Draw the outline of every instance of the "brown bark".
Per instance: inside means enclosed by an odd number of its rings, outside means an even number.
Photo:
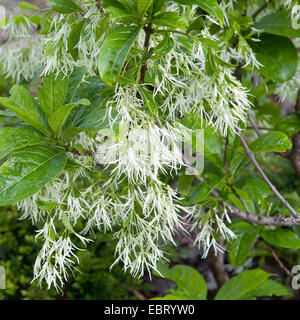
[[[209,255],[209,267],[210,267],[219,288],[223,286],[229,279],[229,277],[225,269],[224,259],[225,257],[223,253],[219,252],[216,254],[213,248],[211,248]],[[220,244],[222,246],[226,245],[225,244],[223,239]]]

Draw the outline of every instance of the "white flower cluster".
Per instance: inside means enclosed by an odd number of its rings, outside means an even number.
[[[87,70],[87,75],[92,76],[96,75],[97,67],[97,62],[102,42],[106,34],[111,30],[113,23],[109,18],[102,15],[99,10],[97,1],[83,1],[82,5],[85,9],[85,15],[75,20],[70,20],[70,17],[62,14],[54,17],[52,21],[51,28],[52,32],[50,37],[45,40],[45,55],[43,59],[44,68],[43,75],[53,72],[57,74],[63,72],[66,76],[76,68],[84,66]],[[80,36],[78,42],[73,49],[78,50],[78,59],[74,61],[74,59],[69,51],[68,44],[73,27],[82,20],[89,21],[85,23],[80,31]]]
[[[2,29],[3,37],[7,39],[0,47],[0,72],[8,78],[11,78],[13,81],[18,82],[23,79],[27,80],[27,81],[33,78],[35,74],[42,70],[41,62],[43,54],[43,46],[41,40],[37,37],[33,35],[34,25],[26,16],[18,24],[15,17],[8,17],[7,22]]]
[[[149,69],[155,81],[155,94],[159,94],[164,97],[164,101],[161,107],[165,112],[168,111],[168,120],[175,121],[177,116],[192,115],[200,119],[204,119],[223,135],[227,134],[228,130],[235,132],[240,122],[245,122],[247,113],[250,107],[250,103],[247,96],[247,92],[238,80],[234,77],[232,69],[223,66],[219,64],[215,66],[214,73],[208,76],[205,69],[207,58],[201,43],[195,41],[190,51],[183,47],[175,38],[176,47],[169,52],[166,56],[159,60],[155,60]]]
[[[239,62],[243,54],[248,64],[254,65],[258,63],[248,50],[231,52],[209,50],[191,35],[190,41],[184,41],[174,33],[171,37],[175,45],[168,53],[157,59],[149,59],[148,72],[156,85],[146,84],[115,85],[115,95],[106,102],[106,115],[112,128],[100,132],[93,139],[82,132],[70,146],[75,148],[77,144],[90,151],[91,158],[87,161],[85,156],[70,153],[69,158],[78,163],[79,167],[73,174],[65,173],[45,186],[40,192],[18,203],[18,208],[24,212],[22,218],[30,218],[34,223],[44,221],[44,226],[37,235],[44,240],[44,245],[37,259],[34,270],[34,279],[46,280],[48,286],[60,287],[68,276],[68,270],[72,270],[77,262],[76,253],[77,248],[71,241],[70,237],[73,233],[85,245],[89,240],[84,237],[95,229],[114,232],[114,237],[117,242],[115,263],[122,262],[125,270],[134,275],[143,275],[144,270],[156,269],[157,261],[164,259],[163,244],[167,242],[175,243],[174,236],[179,229],[184,230],[182,216],[186,215],[195,221],[192,228],[201,229],[194,244],[204,247],[204,257],[211,247],[222,251],[214,236],[215,231],[229,239],[236,237],[225,224],[230,222],[225,205],[221,214],[214,207],[207,213],[197,208],[188,208],[181,206],[176,191],[161,181],[161,176],[174,173],[185,165],[181,148],[182,138],[190,139],[190,134],[184,126],[179,126],[176,122],[179,116],[188,116],[204,120],[225,136],[229,130],[235,132],[241,122],[245,122],[250,105],[245,89],[233,74],[233,68],[228,62],[234,56]],[[67,74],[75,68],[84,65],[88,70],[88,75],[93,75],[97,66],[97,58],[104,36],[114,22],[110,21],[107,29],[98,35],[98,30],[106,17],[100,15],[96,1],[85,1],[85,17],[89,22],[83,27],[77,47],[78,51],[78,61],[74,60],[68,50],[68,41],[72,28],[71,18],[60,15],[54,17],[51,25],[52,35],[46,41],[46,53],[44,57],[44,75],[50,72]],[[153,97],[162,116],[163,121],[147,112],[145,103],[140,92],[141,86],[146,90],[153,87]],[[90,179],[90,175],[97,173],[100,164],[109,176],[106,181]],[[210,36],[209,31],[205,28],[202,32],[203,38],[209,41],[219,41],[216,37]],[[152,37],[151,46],[155,48],[163,36]],[[84,221],[84,227],[79,234],[74,231],[78,226],[77,221]],[[112,130],[120,122],[118,134]],[[63,233],[58,230],[62,223],[65,227]],[[179,7],[170,6],[169,11]]]
[[[177,203],[178,199],[175,192],[168,186],[161,183],[153,182],[146,186],[140,185],[136,185],[131,187],[116,208],[116,212],[123,223],[123,228],[113,236],[119,241],[116,247],[116,259],[115,263],[122,261],[124,265],[124,271],[129,270],[134,276],[138,275],[142,276],[145,269],[151,272],[151,268],[155,270],[158,262],[164,258],[164,254],[160,247],[160,242],[171,242],[175,245],[173,238],[176,230],[183,229],[180,213],[183,210],[187,210]]]
[[[216,207],[208,209],[203,207],[195,206],[193,209],[193,213],[188,215],[188,216],[192,222],[192,230],[200,230],[196,237],[194,244],[203,250],[203,258],[207,257],[208,254],[213,247],[215,254],[218,252],[224,252],[224,248],[220,246],[216,238],[216,235],[219,234],[225,239],[229,241],[235,239],[236,235],[226,226],[226,222],[230,224],[231,220],[228,214],[228,209],[225,203],[223,208],[216,208]]]
[[[103,138],[98,135],[98,141],[100,142],[96,156],[97,162],[104,165],[116,165],[111,173],[115,173],[118,179],[126,178],[135,183],[142,182],[146,185],[149,178],[157,181],[160,173],[166,173],[166,167],[170,170],[175,170],[184,165],[182,158],[182,153],[179,148],[180,140],[174,133],[164,128],[160,128],[154,124],[148,123],[143,125],[138,125],[132,128],[128,128],[128,132],[127,136],[117,143],[113,139],[109,139],[102,143]]]
[[[42,229],[38,231],[37,238],[42,237],[44,241],[44,244],[36,259],[34,267],[34,277],[32,281],[39,279],[40,286],[43,280],[45,280],[49,290],[52,285],[58,290],[64,285],[64,281],[68,281],[68,271],[73,272],[74,265],[79,262],[77,257],[75,251],[79,250],[72,242],[68,236],[61,236],[57,238],[55,237],[56,233],[53,221],[50,221],[45,223]]]

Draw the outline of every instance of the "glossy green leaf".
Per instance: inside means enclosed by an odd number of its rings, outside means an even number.
[[[59,203],[51,201],[44,201],[38,200],[37,203],[40,210],[46,211],[50,211],[54,209],[55,208],[60,205]]]
[[[284,152],[288,150],[292,147],[292,145],[288,137],[284,132],[276,131],[269,131],[269,132],[261,136],[253,142],[250,145],[251,150],[254,152]]]
[[[278,282],[270,279],[267,279],[256,288],[249,294],[252,296],[258,297],[277,296],[287,296],[291,297],[292,295],[285,286]]]
[[[139,91],[145,103],[145,105],[144,106],[148,108],[152,113],[155,113],[157,111],[158,107],[154,99],[153,95],[154,94],[145,88],[146,87],[140,86],[139,89]]]
[[[256,226],[245,222],[238,222],[230,225],[230,229],[234,232],[237,238],[227,242],[227,247],[230,261],[232,265],[236,267],[242,265],[250,254],[250,251],[257,238],[260,229]]]
[[[211,187],[207,181],[204,181],[199,183],[191,190],[189,199],[188,200],[188,204],[191,204],[200,203],[208,197],[213,188],[214,187]]]
[[[14,151],[9,158],[0,168],[0,206],[10,205],[22,200],[36,193],[49,182],[55,178],[61,173],[65,166],[67,158],[66,154],[60,149],[47,146],[38,145],[27,147]]]
[[[124,7],[121,2],[120,2],[117,0],[102,0],[102,5],[105,10],[110,7],[118,8],[122,10],[124,10],[128,12],[130,12],[127,10],[131,9],[126,6]]]
[[[47,4],[55,10],[56,12],[64,14],[69,13],[78,12],[82,12],[82,10],[74,1],[70,0],[47,0]]]
[[[75,61],[77,61],[79,52],[78,48],[76,47],[80,39],[82,30],[86,22],[84,19],[75,23],[72,27],[68,40],[68,50],[72,56]]]
[[[260,201],[263,198],[267,197],[270,193],[271,191],[269,187],[263,179],[259,177],[253,176],[252,177],[248,177],[245,179],[243,179],[244,184],[250,191],[252,195],[256,201]]]
[[[276,125],[276,123],[280,120],[281,112],[281,108],[277,105],[273,103],[269,102],[268,102],[261,105],[257,108],[256,119],[257,119],[259,123],[263,124],[265,126],[271,125],[272,126]]]
[[[262,238],[269,243],[277,247],[287,248],[298,249],[300,248],[300,240],[297,236],[295,232],[294,233],[291,229],[281,228],[277,228],[273,230],[264,230],[261,234]]]
[[[68,85],[68,78],[61,74],[56,77],[53,73],[51,73],[43,78],[43,86],[37,88],[37,93],[41,107],[43,111],[48,117],[54,112],[64,105],[64,102],[66,98],[67,89]]]
[[[153,0],[137,0],[137,10],[140,17],[144,17],[144,16],[149,8],[153,3]]]
[[[83,129],[94,132],[98,132],[105,129],[109,129],[110,127],[110,122],[108,118],[107,110],[104,108],[102,103],[105,101],[103,98],[102,102],[93,106],[80,115],[76,120],[73,126]],[[113,110],[110,116],[113,119],[117,118],[118,112]],[[115,126],[119,126],[118,125],[119,120],[115,122]]]
[[[139,33],[140,28],[133,26],[127,27],[121,27],[112,32],[105,40],[102,44],[98,61],[98,66],[100,75],[103,81],[108,84],[111,85],[117,81],[128,54],[133,44]]]
[[[164,27],[168,27],[176,29],[182,29],[184,30],[187,26],[187,20],[183,17],[178,14],[179,13],[173,12],[164,12],[166,13],[162,13],[156,16],[152,19],[152,23],[155,25]]]
[[[135,11],[137,6],[137,0],[118,0],[118,2],[122,4],[124,8],[130,9],[131,11]]]
[[[30,127],[24,127],[12,128],[6,127],[8,128],[0,128],[0,160],[13,151],[24,147],[46,142],[49,140],[38,131]]]
[[[153,8],[152,13],[153,15],[157,13],[163,9],[164,5],[165,5],[169,2],[165,0],[153,0]]]
[[[298,132],[300,132],[300,118],[299,116],[294,114],[295,115],[291,115],[283,119],[279,122],[276,124],[275,129],[283,132],[287,134],[289,138],[290,138]]]
[[[210,14],[214,15],[219,20],[220,24],[224,24],[223,23],[224,14],[222,9],[219,5],[217,0],[174,0],[178,3],[185,5],[197,5],[204,10]]]
[[[87,70],[83,67],[82,67],[74,70],[71,74],[68,80],[66,96],[64,103],[65,104],[72,103],[74,99],[76,94],[76,92],[82,81],[86,71]]]
[[[76,233],[75,232],[71,223],[67,215],[63,212],[62,215],[62,221],[67,230],[68,230],[72,233]]]
[[[189,197],[190,195],[191,190],[192,186],[192,183],[194,179],[194,176],[190,175],[181,175],[179,179],[178,186],[178,191],[180,195],[185,195],[183,196]]]
[[[166,36],[154,49],[154,53],[155,55],[162,56],[167,54],[173,49],[175,44],[174,45],[174,40],[168,36]]]
[[[133,22],[137,20],[137,18],[131,13],[126,11],[119,8],[113,7],[108,7],[106,10],[109,14],[111,18],[118,19],[129,19]]]
[[[51,128],[56,135],[60,135],[63,125],[71,111],[73,110],[76,105],[80,104],[85,105],[89,105],[89,101],[85,99],[76,103],[74,103],[65,105],[60,108],[49,117],[49,124]]]
[[[207,290],[206,283],[204,279],[200,273],[196,270],[191,267],[183,265],[176,265],[169,269],[167,265],[160,265],[158,269],[161,275],[177,283],[177,289],[175,293],[173,290],[172,294],[177,296],[192,300],[206,300]]]
[[[283,82],[291,79],[295,74],[297,70],[298,57],[297,56],[297,51],[293,43],[290,39],[284,37],[267,34],[262,34],[259,42],[249,42],[255,54],[257,59],[262,65],[258,70],[261,74],[274,81]]]
[[[290,38],[299,37],[300,37],[300,29],[297,29],[293,28],[292,23],[292,18],[290,12],[289,12],[285,10],[280,10],[276,12],[265,16],[259,21],[253,27],[261,32],[263,32]]]
[[[8,98],[0,97],[0,104],[1,104],[15,113],[19,118],[33,127],[39,130],[47,135],[50,133],[50,129],[47,123],[46,116],[42,111],[40,107],[31,94],[28,89],[18,85],[15,85],[10,91],[11,96]]]
[[[249,296],[253,290],[259,287],[262,283],[268,279],[270,275],[266,272],[262,270],[257,269],[246,271],[232,278],[226,283],[223,285],[216,295],[215,300],[242,300],[245,298],[249,298]]]

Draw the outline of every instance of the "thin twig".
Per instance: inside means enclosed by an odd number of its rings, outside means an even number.
[[[244,199],[242,199],[235,189],[231,184],[230,187],[233,193],[240,201],[243,205],[245,209],[247,214],[250,214],[249,208],[248,208],[247,204]]]
[[[262,177],[265,182],[267,183],[271,190],[276,196],[283,204],[292,214],[295,218],[299,218],[300,216],[293,208],[289,203],[280,193],[277,189],[271,182],[265,174],[255,158],[253,153],[248,146],[242,134],[241,129],[239,129],[238,132],[240,139],[248,157],[254,165],[257,170]]]
[[[270,244],[266,243],[267,246],[269,251],[270,251],[273,257],[276,261],[280,267],[286,274],[292,278],[295,276],[288,270],[288,269],[280,259]]]
[[[265,127],[256,126],[256,128],[252,127],[253,126],[249,126],[245,129],[248,130],[253,130],[257,129],[262,130],[273,130],[273,128],[269,128]]]
[[[263,5],[256,10],[252,16],[254,20],[255,20],[255,19],[259,14],[259,13],[265,9],[271,2],[271,0],[267,0]]]
[[[232,214],[236,217],[240,218],[250,223],[252,223],[260,225],[277,226],[286,227],[290,227],[296,225],[300,225],[300,218],[295,218],[291,216],[287,216],[283,217],[282,216],[278,217],[262,216],[244,212],[236,207],[232,205],[230,207],[231,211],[232,209]]]
[[[235,149],[227,145],[224,147],[229,150],[242,155],[246,155],[246,153]]]
[[[260,135],[261,137],[261,134],[258,127],[256,122],[254,118],[250,112],[248,112],[248,116],[251,123],[255,131],[259,138]]]

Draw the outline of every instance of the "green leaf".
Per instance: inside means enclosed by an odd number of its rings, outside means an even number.
[[[156,16],[152,19],[152,23],[155,25],[165,27],[169,27],[177,29],[186,29],[187,24],[188,24],[186,19],[175,12],[165,12]]]
[[[178,186],[178,190],[179,194],[183,195],[187,197],[189,196],[191,191],[192,185],[193,179],[194,181],[194,176],[190,175],[181,175],[179,179]]]
[[[109,14],[111,18],[118,19],[129,19],[133,22],[137,20],[137,18],[132,14],[126,11],[119,8],[113,7],[108,7],[106,10]]]
[[[67,158],[66,154],[60,149],[47,146],[38,145],[24,148],[13,152],[10,157],[0,168],[0,206],[5,206],[13,204],[26,198],[36,193],[44,186],[59,175],[65,167]]]
[[[266,34],[262,34],[259,42],[249,41],[249,45],[250,44],[255,54],[257,59],[262,65],[258,70],[261,74],[270,79],[275,81],[282,82],[289,80],[294,77],[297,70],[298,57],[297,56],[297,51],[293,43],[290,39],[284,37]]]
[[[201,32],[205,27],[205,23],[202,17],[200,17],[202,16],[198,17],[192,21],[191,22],[188,27],[188,32],[193,31],[197,31]]]
[[[267,279],[256,288],[249,294],[252,296],[258,297],[275,296],[287,296],[291,297],[292,295],[285,286],[278,282],[270,279]]]
[[[249,255],[250,251],[256,240],[259,232],[259,230],[257,226],[244,222],[240,222],[231,224],[230,229],[236,234],[237,238],[227,243],[227,247],[229,255],[229,259],[232,265],[236,267],[242,265]]]
[[[216,295],[215,300],[241,300],[246,297],[248,298],[251,293],[255,289],[261,285],[262,283],[268,279],[270,275],[266,272],[262,270],[257,269],[253,270],[246,271],[232,278],[226,283],[223,285]]]
[[[264,230],[261,234],[262,238],[269,243],[277,247],[296,249],[300,249],[300,240],[297,236],[295,232],[294,232],[290,229],[281,228],[277,228],[274,230]]]
[[[40,210],[46,211],[50,211],[54,209],[55,208],[61,204],[51,201],[44,201],[38,200],[37,203]]]
[[[118,0],[118,2],[120,2],[123,6],[124,8],[128,9],[132,12],[134,12],[136,9],[136,4],[137,0]]]
[[[137,7],[138,13],[140,17],[144,17],[144,16],[149,8],[153,3],[153,0],[137,0]]]
[[[73,233],[77,233],[74,230],[72,225],[69,219],[65,213],[63,211],[62,216],[62,221],[67,230],[68,230]]]
[[[84,19],[78,22],[73,25],[68,39],[68,50],[75,61],[77,61],[79,52],[77,47],[76,46],[78,43],[80,39],[82,30],[86,22]]]
[[[53,73],[51,73],[43,78],[43,87],[38,87],[37,92],[41,108],[45,114],[49,117],[53,112],[57,111],[60,107],[64,105],[65,100],[68,86],[68,78],[61,74],[56,77]]]
[[[285,133],[278,131],[269,131],[269,132],[261,136],[256,140],[250,144],[250,149],[254,152],[284,152],[288,150],[292,147],[292,145],[288,137]]]
[[[19,118],[33,127],[48,135],[50,134],[50,129],[47,123],[47,120],[45,115],[40,108],[40,107],[31,94],[28,89],[18,85],[15,85],[10,91],[11,97],[9,98],[0,97],[0,103],[7,108],[14,112]]]
[[[189,199],[188,200],[188,204],[192,205],[190,204],[200,203],[208,197],[213,188],[213,187],[210,186],[207,181],[204,181],[199,183],[193,188],[192,189],[190,193],[191,194]]]
[[[118,8],[126,11],[129,12],[128,9],[129,9],[126,5],[125,7],[117,0],[102,0],[102,5],[104,9],[106,9],[110,7]]]
[[[153,113],[155,113],[157,111],[158,107],[155,101],[152,93],[144,87],[142,86],[140,86],[139,89],[139,91],[145,103],[145,107],[149,108],[149,110]]]
[[[300,118],[299,116],[294,114],[287,117],[278,122],[275,127],[276,130],[282,131],[287,134],[289,138],[290,138],[296,134],[298,132],[300,132]]]
[[[253,176],[245,179],[243,179],[244,185],[249,188],[250,191],[255,200],[255,201],[259,202],[262,198],[266,198],[270,193],[271,192],[269,187],[263,179],[259,177]]]
[[[169,269],[167,265],[161,265],[157,268],[161,275],[177,283],[178,288],[175,293],[173,290],[172,294],[177,296],[192,300],[205,300],[207,295],[207,289],[205,280],[199,272],[193,268],[188,266],[180,265],[176,265]]]
[[[123,66],[130,50],[133,44],[139,33],[140,28],[133,26],[127,27],[121,27],[114,31],[106,38],[101,47],[98,63],[99,72],[102,79],[107,84],[111,85],[117,81],[121,72]]]
[[[33,145],[41,143],[47,142],[48,139],[40,133],[34,129],[30,127],[21,127],[17,128],[0,128],[0,160],[13,151],[24,147]]]
[[[21,2],[20,1],[19,6],[22,10],[37,11],[40,11],[40,8],[30,3],[26,2]]]
[[[167,5],[167,1],[165,0],[153,0],[153,9],[152,13],[153,15],[159,12],[159,10],[160,12],[166,3]]]
[[[58,136],[60,135],[63,125],[71,111],[73,110],[76,105],[80,104],[85,105],[89,105],[89,101],[85,99],[82,100],[75,103],[69,104],[63,106],[55,112],[49,117],[49,124],[54,133]]]
[[[70,0],[47,0],[47,4],[55,10],[56,12],[64,14],[69,13],[78,12],[82,12],[82,10],[74,1]]]
[[[222,26],[223,22],[224,14],[222,8],[218,5],[218,1],[216,0],[174,0],[178,3],[185,5],[197,5],[202,9],[209,13],[210,14],[214,15],[219,21]]]
[[[83,129],[94,132],[98,132],[102,130],[110,128],[110,123],[108,118],[107,111],[103,106],[103,104],[107,100],[103,98],[102,100],[99,99],[98,103],[96,103],[77,118],[74,124],[75,127]],[[111,116],[112,118],[116,118],[118,114],[118,112],[114,110],[112,110]],[[115,121],[115,126],[118,126],[119,121]]]
[[[281,108],[277,105],[270,102],[268,102],[263,104],[257,108],[256,118],[260,123],[273,126],[280,120],[281,112]]]
[[[81,83],[86,71],[86,69],[85,67],[81,67],[74,70],[71,74],[68,80],[68,82],[66,96],[64,103],[65,104],[72,103],[75,96],[77,90]]]
[[[300,37],[300,29],[297,29],[293,28],[292,23],[292,18],[290,12],[289,12],[285,10],[278,10],[278,11],[269,15],[264,16],[261,20],[254,25],[254,28],[260,31],[261,32],[277,35],[285,37],[292,38]]]
[[[167,35],[163,38],[163,39],[154,49],[154,54],[160,56],[162,56],[168,54],[174,47],[174,40]]]

